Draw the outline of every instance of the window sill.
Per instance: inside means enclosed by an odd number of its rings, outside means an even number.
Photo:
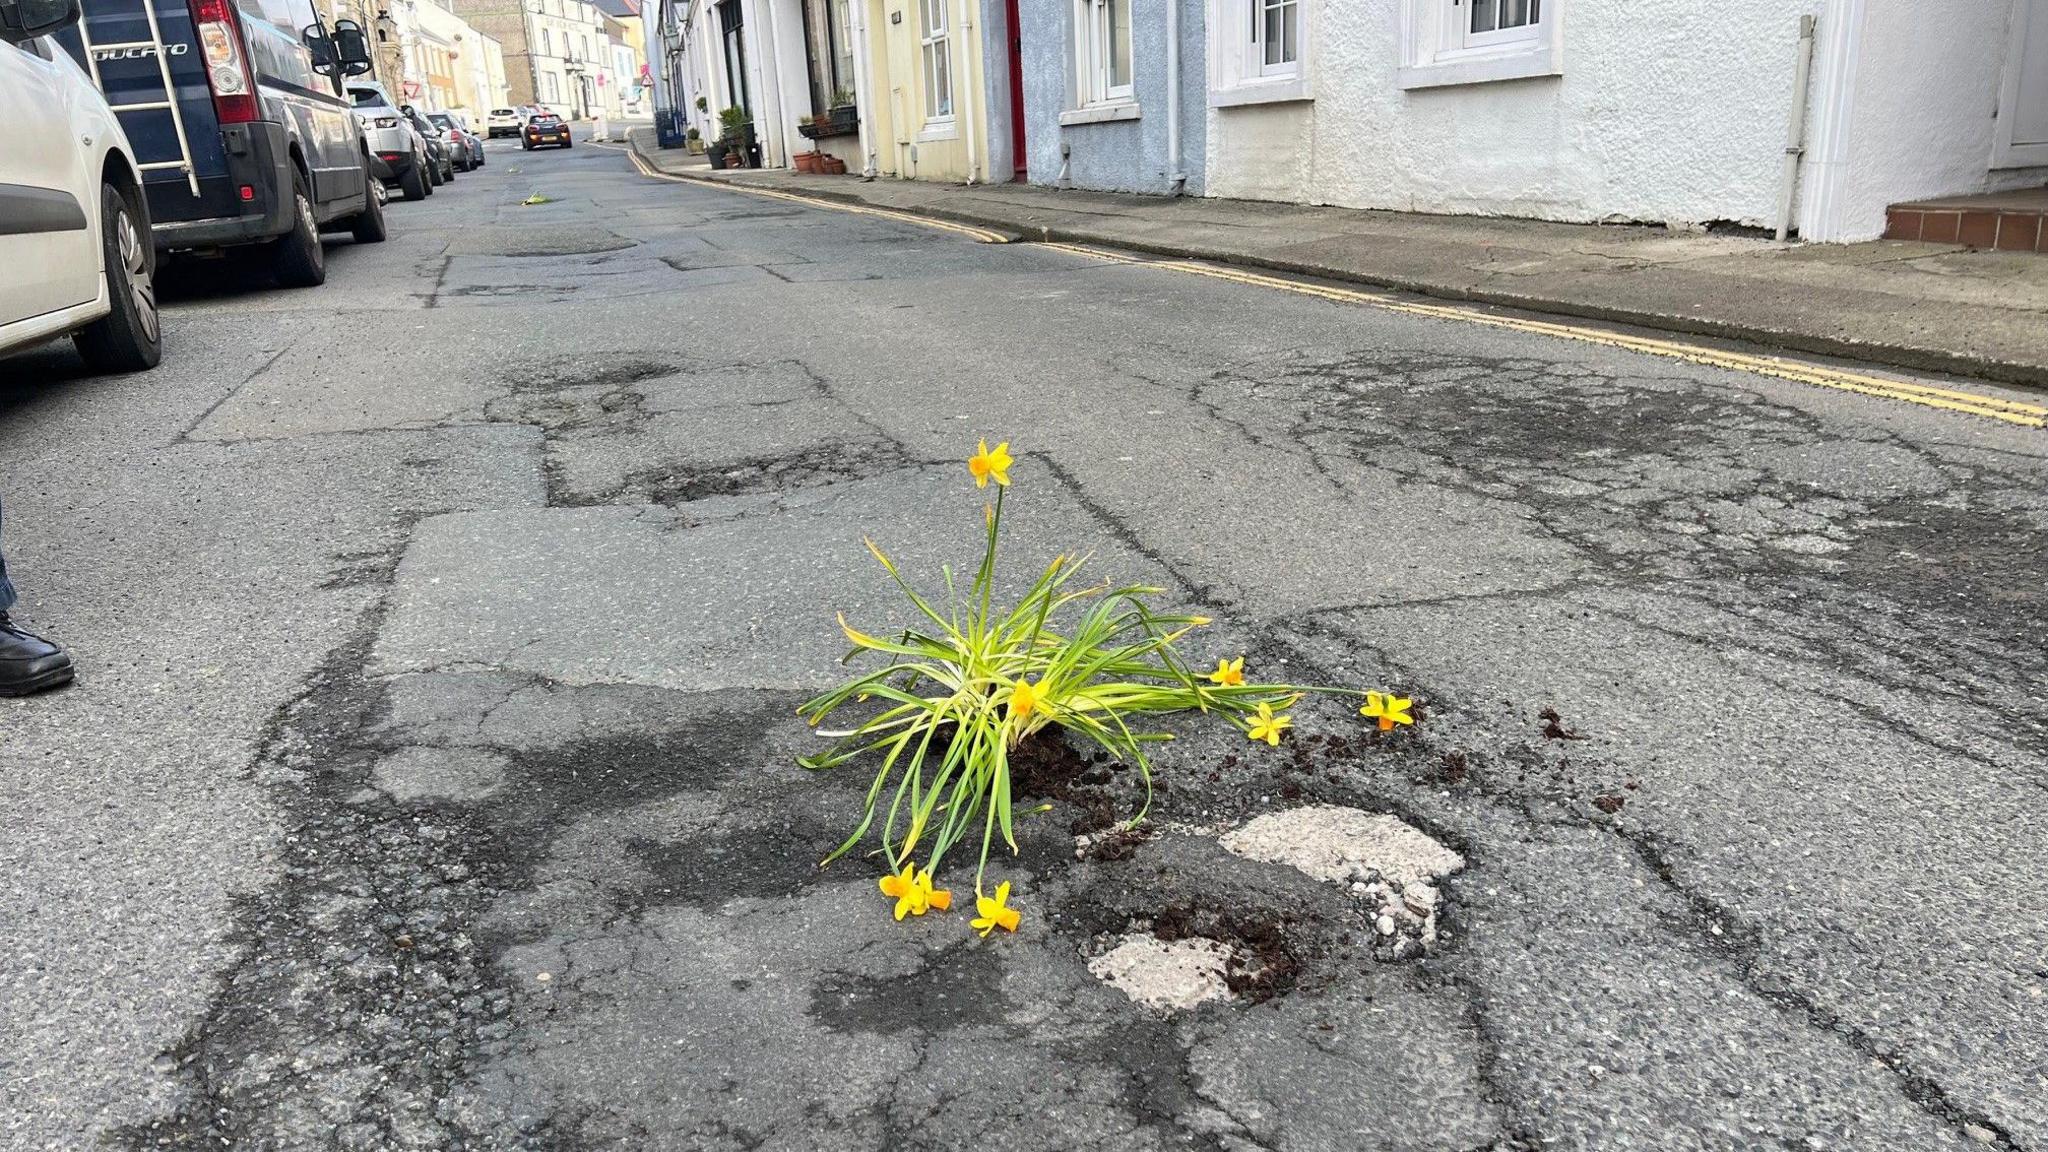
[[[928,122],[915,135],[915,141],[921,143],[956,140],[960,137],[957,124],[952,118],[941,121]]]
[[[1431,63],[1403,66],[1399,71],[1398,86],[1404,90],[1563,75],[1562,51],[1555,45],[1539,44],[1508,50],[1439,59]]]
[[[1212,88],[1208,95],[1208,105],[1213,108],[1220,108],[1273,103],[1313,101],[1314,97],[1307,80],[1299,76],[1274,79],[1250,81],[1224,88]]]
[[[1119,102],[1063,111],[1058,114],[1058,125],[1067,126],[1123,121],[1134,121],[1140,119],[1141,108],[1136,102]]]

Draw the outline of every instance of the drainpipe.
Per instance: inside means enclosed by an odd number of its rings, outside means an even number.
[[[859,131],[859,144],[863,158],[862,177],[872,181],[878,174],[875,149],[871,134],[870,122],[872,110],[868,69],[868,47],[866,14],[869,0],[849,0],[849,10],[853,15],[854,59],[854,79]]]
[[[962,84],[958,70],[965,60],[956,60],[954,81],[957,100],[962,93],[969,96],[955,112],[964,126],[967,157],[967,185],[977,184],[977,166],[975,124],[972,95],[977,91],[973,82]],[[961,27],[958,42],[963,48],[969,43],[974,27],[971,10],[975,0],[961,0]]]
[[[1800,167],[1804,152],[1806,109],[1815,39],[1816,21],[1812,14],[1801,15],[1799,42],[1796,60],[1793,98],[1789,118],[1781,184],[1781,195],[1775,239],[1782,242],[1788,239],[1794,212]]]
[[[764,166],[785,167],[790,163],[785,145],[785,116],[783,92],[781,88],[782,62],[779,57],[782,40],[776,15],[777,0],[762,0],[762,6],[767,9],[769,47],[760,54],[762,58],[760,65],[767,94],[773,101],[773,121],[772,150],[763,159]]]
[[[1181,85],[1181,41],[1179,32],[1180,14],[1180,0],[1166,0],[1167,72],[1167,94],[1166,101],[1169,195],[1178,196],[1183,193],[1186,178],[1182,170],[1182,129],[1180,111]]]

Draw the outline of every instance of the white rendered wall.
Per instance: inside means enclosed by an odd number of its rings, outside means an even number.
[[[1832,191],[1826,220],[1810,222],[1813,238],[1848,241],[1875,238],[1884,230],[1886,206],[1906,200],[2048,184],[2048,168],[1991,170],[2000,88],[2010,41],[2011,0],[1855,0],[1844,9],[1862,8],[1860,44],[1848,83],[1838,189]]]
[[[1774,216],[1800,15],[1818,8],[1816,0],[1635,0],[1554,0],[1563,22],[1564,75],[1405,91],[1398,86],[1401,0],[1326,0],[1316,5],[1312,64],[1313,102],[1215,109],[1209,115],[1208,194],[1431,212],[1514,215],[1572,221],[1630,220],[1769,224]]]

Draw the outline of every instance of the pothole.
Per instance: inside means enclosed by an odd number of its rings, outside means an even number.
[[[622,353],[600,353],[580,356],[551,358],[528,362],[506,371],[502,381],[514,390],[551,390],[575,387],[596,387],[618,388],[687,371],[685,364],[660,358]]]
[[[1220,837],[1223,848],[1248,859],[1291,866],[1316,879],[1343,885],[1372,908],[1377,947],[1395,958],[1410,958],[1435,943],[1440,880],[1465,868],[1463,856],[1395,817],[1342,806],[1316,805],[1263,815]]]
[[[885,444],[829,443],[791,454],[735,460],[707,466],[657,468],[632,473],[622,492],[643,494],[650,502],[671,506],[710,497],[784,492],[876,476],[909,463],[895,447]]]

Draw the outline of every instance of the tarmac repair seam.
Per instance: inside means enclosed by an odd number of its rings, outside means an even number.
[[[1184,260],[1143,258],[1083,245],[1049,242],[1044,247],[1098,260],[1170,270],[1413,315],[1453,320],[1631,350],[1702,365],[1772,376],[1797,382],[1984,417],[2026,427],[2048,428],[2048,406],[1892,379],[1801,362],[1581,326],[1502,315],[1470,307],[1418,303],[1382,293],[1342,288]]]
[[[643,175],[674,182],[711,185],[727,191],[799,203],[807,206],[883,218],[962,235],[981,243],[1001,244],[1011,242],[1012,237],[995,231],[919,215],[844,203],[820,198],[746,186],[702,177],[685,177],[659,171],[633,150],[626,150],[626,155]]]

